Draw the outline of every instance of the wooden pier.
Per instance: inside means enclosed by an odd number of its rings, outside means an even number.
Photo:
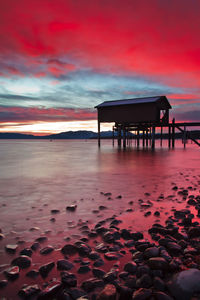
[[[196,127],[200,128],[200,122],[178,122],[176,123],[174,119],[171,123],[165,124],[143,124],[143,126],[140,124],[116,124],[113,126],[113,144],[114,146],[115,135],[114,133],[117,132],[117,138],[119,148],[123,145],[123,149],[130,145],[134,140],[136,147],[142,146],[143,148],[150,146],[153,150],[155,147],[156,134],[158,135],[157,139],[160,139],[160,145],[162,148],[163,142],[163,130],[164,128],[166,133],[165,136],[165,140],[167,134],[168,146],[170,149],[175,147],[176,136],[175,135],[177,131],[182,133],[182,141],[185,149],[188,140],[190,140],[196,144],[196,145],[200,146],[200,142],[196,139],[191,136],[191,131],[187,129],[190,127]]]
[[[113,144],[114,146],[115,132],[117,132],[117,139],[118,147],[126,148],[126,147],[131,145],[134,139],[136,147],[140,147],[140,143],[144,147],[148,147],[155,148],[155,140],[158,134],[160,138],[160,146],[162,146],[164,136],[167,132],[168,146],[170,148],[175,148],[175,143],[176,131],[181,132],[182,134],[182,141],[185,148],[188,138],[200,147],[200,143],[198,140],[191,136],[191,132],[187,129],[190,127],[196,127],[200,128],[200,122],[175,122],[175,118],[169,123],[169,109],[172,108],[166,96],[156,96],[152,97],[130,99],[110,101],[106,101],[95,107],[98,111],[98,142],[99,148],[101,139],[100,132],[100,124],[104,122],[114,122],[113,131]]]

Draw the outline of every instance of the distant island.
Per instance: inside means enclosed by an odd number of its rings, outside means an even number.
[[[29,134],[15,133],[0,133],[0,139],[95,139],[99,138],[97,133],[92,131],[81,130],[79,131],[73,131],[61,132],[61,133],[42,136],[38,136]],[[113,135],[112,131],[102,131],[101,134],[101,138],[104,139],[111,139]],[[190,131],[190,136],[197,139],[200,139],[200,130],[193,130],[195,131]],[[182,138],[182,133],[176,133],[175,135],[176,139],[178,139]],[[163,134],[163,138],[168,138],[168,134]],[[156,133],[156,138],[160,137],[160,133]],[[131,133],[129,134],[131,134],[133,138],[135,138],[135,134]],[[117,132],[114,133],[115,138],[117,138]]]

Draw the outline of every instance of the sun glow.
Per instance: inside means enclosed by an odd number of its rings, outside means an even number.
[[[97,122],[96,120],[93,120],[89,121],[83,121],[61,122],[41,122],[30,124],[8,123],[2,123],[0,128],[0,132],[10,132],[14,133],[14,132],[30,134],[37,135],[43,135],[54,134],[62,132],[71,131],[85,130],[97,132]],[[106,123],[101,125],[101,131],[108,130],[112,130],[112,123]]]

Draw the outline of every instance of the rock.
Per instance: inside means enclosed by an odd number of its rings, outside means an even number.
[[[70,205],[66,207],[67,212],[68,211],[70,211],[74,212],[76,210],[77,206],[78,205]]]
[[[159,217],[160,216],[160,212],[159,211],[155,211],[154,214],[154,216]]]
[[[45,278],[47,277],[50,271],[54,268],[55,264],[54,262],[50,262],[48,263],[43,265],[39,268],[39,272],[42,277]]]
[[[22,288],[18,293],[19,296],[25,298],[29,298],[34,295],[40,292],[40,289],[38,285],[36,284],[34,285],[27,286]]]
[[[107,284],[104,288],[99,294],[97,297],[97,300],[115,300],[116,298],[116,288],[115,286],[111,284]]]
[[[26,276],[34,279],[38,277],[39,273],[39,271],[32,269],[34,270],[30,270],[30,271],[26,273]]]
[[[62,260],[58,260],[57,263],[57,269],[60,270],[65,270],[67,271],[73,268],[74,266],[72,263],[67,260],[61,259]]]
[[[31,257],[33,252],[30,248],[24,248],[24,249],[20,251],[20,255],[23,255]]]
[[[100,258],[100,256],[97,252],[93,251],[92,251],[88,254],[88,258],[92,260],[96,260]]]
[[[40,236],[42,237],[38,237],[36,240],[36,242],[42,243],[46,241],[47,239],[47,237],[45,236]]]
[[[90,246],[86,244],[82,243],[78,245],[78,252],[80,256],[88,256],[89,254],[92,250]]]
[[[192,227],[188,230],[188,234],[190,238],[193,238],[200,237],[200,226],[195,226],[197,227]]]
[[[54,248],[51,246],[47,246],[45,247],[40,250],[40,254],[42,255],[46,255],[52,252],[53,250],[54,252]]]
[[[68,294],[73,298],[71,299],[78,299],[76,300],[81,299],[88,299],[86,293],[86,292],[79,288],[71,288],[67,290]]]
[[[4,239],[5,238],[4,234],[0,233],[0,240]]]
[[[155,247],[149,247],[151,248],[147,248],[144,252],[144,254],[143,254],[145,258],[158,257],[159,255],[159,248]]]
[[[6,280],[0,280],[0,289],[2,289],[6,287],[8,283],[8,281]]]
[[[77,285],[77,280],[76,276],[72,273],[66,271],[62,271],[61,274],[61,280],[63,285],[67,287],[76,287]]]
[[[135,274],[137,269],[137,266],[135,262],[131,261],[131,262],[126,263],[124,267],[124,271],[125,271],[131,274]]]
[[[18,247],[18,245],[16,244],[9,244],[5,246],[6,253],[7,252],[13,254],[15,253]]]
[[[61,211],[57,209],[56,209],[52,209],[51,212],[51,214],[57,214]]]
[[[99,267],[103,265],[104,265],[104,261],[100,258],[101,259],[96,260],[93,265],[95,267]]]
[[[139,288],[150,288],[152,285],[152,280],[150,276],[151,275],[145,274],[141,276],[136,282],[136,286]]]
[[[159,291],[164,291],[166,288],[164,281],[160,278],[156,276],[155,276],[153,281],[153,285],[155,289],[157,289]]]
[[[139,288],[141,289],[136,290],[133,294],[132,300],[144,300],[148,299],[151,296],[152,292],[150,289],[143,288]]]
[[[167,249],[170,254],[175,256],[180,255],[183,251],[182,252],[182,247],[176,243],[174,242],[170,242],[168,243],[167,244]]]
[[[117,271],[113,270],[110,271],[103,276],[103,279],[104,281],[109,283],[115,281],[113,280],[117,279]]]
[[[131,238],[135,241],[136,241],[140,240],[144,238],[143,233],[139,232],[134,232],[132,233],[131,234]]]
[[[167,270],[168,268],[168,264],[166,260],[164,258],[160,257],[154,257],[156,258],[151,258],[148,260],[148,264],[151,269],[158,270]]]
[[[196,269],[189,269],[178,273],[174,275],[171,281],[168,285],[168,288],[175,299],[190,300],[195,293],[199,293],[200,291],[200,270]]]
[[[154,297],[155,295],[156,300],[173,300],[173,298],[165,293],[163,292],[154,292]]]
[[[77,246],[76,246],[72,244],[66,244],[61,250],[61,252],[65,255],[72,255],[76,254],[78,250]]]
[[[104,285],[104,284],[103,280],[94,278],[91,278],[85,281],[81,284],[81,288],[88,293],[92,291],[96,288],[103,287]]]
[[[35,251],[39,248],[40,248],[40,246],[39,242],[34,242],[31,247],[32,250]]]
[[[28,256],[22,255],[18,257],[13,260],[12,260],[11,264],[17,266],[21,269],[24,269],[30,267],[30,266],[32,262],[31,258]]]
[[[119,289],[119,300],[126,300],[124,299],[128,300],[131,300],[132,298],[133,290],[125,286],[120,286]]]
[[[80,274],[84,274],[89,272],[90,270],[91,272],[91,268],[89,266],[85,265],[86,266],[80,266],[78,270],[79,275]]]
[[[122,255],[118,253],[114,252],[108,252],[104,254],[104,257],[108,260],[118,260]]]
[[[56,298],[57,293],[61,290],[62,286],[60,282],[58,281],[54,281],[52,282],[38,295],[37,300],[43,300],[54,299],[55,296]]]
[[[107,207],[102,205],[101,206],[100,205],[98,209],[100,210],[104,210],[108,208]]]
[[[143,275],[146,274],[150,274],[150,270],[149,266],[145,265],[141,265],[139,266],[138,267],[136,273],[137,278],[139,278]]]
[[[97,245],[95,249],[96,249],[97,252],[103,253],[107,252],[108,248],[104,243],[101,243]]]
[[[107,273],[103,270],[98,268],[93,268],[92,271],[93,275],[98,278],[103,278],[103,276]]]
[[[4,271],[4,274],[8,279],[13,280],[17,279],[19,276],[19,267],[17,266],[13,267],[11,267]]]

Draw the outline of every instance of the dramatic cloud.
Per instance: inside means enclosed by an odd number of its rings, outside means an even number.
[[[200,41],[199,37],[200,23],[199,13],[200,9],[200,0],[151,0],[90,0],[86,1],[62,0],[53,1],[49,0],[0,0],[0,95],[0,105],[9,106],[35,107],[36,109],[41,106],[47,109],[52,108],[89,109],[103,100],[115,99],[166,94],[175,106],[174,114],[184,111],[184,113],[191,112],[191,104],[200,104]],[[189,114],[192,121],[193,115]],[[77,120],[75,115],[73,120]]]

